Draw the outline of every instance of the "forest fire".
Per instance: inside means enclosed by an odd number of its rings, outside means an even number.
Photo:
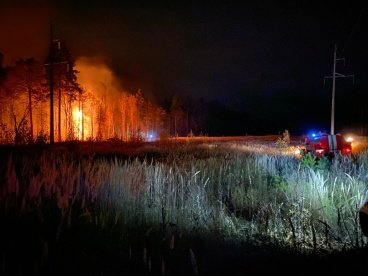
[[[53,63],[53,82],[54,96],[53,103],[54,131],[55,141],[86,140],[94,140],[99,141],[111,138],[120,139],[125,141],[137,139],[148,140],[151,132],[159,133],[163,126],[166,114],[162,108],[155,106],[145,100],[141,92],[131,93],[123,90],[117,83],[112,73],[106,65],[86,58],[80,58],[76,62],[65,65],[62,61]],[[46,64],[46,67],[33,59],[19,59],[14,66],[6,67],[2,76],[0,88],[0,143],[27,143],[37,140],[48,141],[50,130],[50,99],[48,71],[50,63]]]
[[[204,102],[188,99],[185,103],[174,97],[169,108],[165,110],[146,99],[140,89],[136,91],[127,91],[121,87],[120,83],[106,64],[98,58],[80,57],[74,61],[64,42],[59,39],[51,39],[49,53],[43,63],[32,58],[18,59],[13,65],[3,66],[4,55],[0,54],[0,144],[28,144],[36,142],[47,143],[82,140],[95,141],[102,141],[110,139],[125,141],[155,141],[162,133],[163,137],[176,136],[184,136],[203,133],[206,129],[206,114]]]

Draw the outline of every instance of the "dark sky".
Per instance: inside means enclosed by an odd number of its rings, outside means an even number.
[[[202,97],[207,101],[217,101],[227,106],[231,110],[242,114],[241,118],[246,120],[245,114],[296,132],[302,132],[309,127],[329,129],[331,89],[331,81],[323,82],[324,76],[332,74],[333,49],[335,42],[338,47],[338,57],[346,57],[346,67],[340,61],[337,72],[355,75],[355,83],[347,79],[338,79],[336,89],[337,129],[341,131],[359,127],[368,120],[367,105],[367,77],[368,47],[364,42],[367,36],[368,14],[360,5],[349,2],[340,5],[335,1],[255,1],[217,2],[183,1],[182,5],[174,1],[6,1],[0,0],[0,49],[9,64],[18,57],[33,56],[42,60],[47,49],[49,22],[53,22],[56,35],[64,39],[74,56],[98,56],[103,58],[121,81],[124,88],[131,91],[142,89],[143,93],[161,104],[174,95]]]

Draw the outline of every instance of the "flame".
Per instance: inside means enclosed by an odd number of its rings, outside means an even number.
[[[74,136],[79,140],[83,139],[82,138],[83,130],[83,114],[81,110],[77,107],[74,107],[73,110],[73,114],[74,132]]]
[[[79,108],[74,106],[73,111],[73,115],[74,133],[74,137],[78,139],[79,140],[85,140],[91,137],[91,127],[90,123],[91,121],[90,116],[89,116]]]

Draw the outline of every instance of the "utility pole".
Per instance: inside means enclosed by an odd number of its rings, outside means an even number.
[[[50,99],[50,144],[54,144],[54,96],[53,77],[53,30],[52,25],[51,23],[50,30],[50,47],[49,64],[50,62],[49,71],[49,81]]]
[[[333,72],[332,76],[325,76],[324,79],[324,83],[327,78],[332,78],[333,82],[332,83],[332,91],[331,110],[331,127],[330,134],[333,135],[334,135],[335,129],[334,131],[335,119],[335,92],[336,82],[336,78],[343,78],[352,77],[354,83],[354,75],[344,75],[336,72],[336,67],[337,61],[342,60],[344,61],[344,66],[345,64],[345,59],[343,58],[337,58],[337,46],[335,43],[334,52],[333,68]]]
[[[61,142],[61,74],[62,74],[60,65],[66,65],[66,71],[69,72],[71,65],[71,60],[67,51],[67,55],[65,51],[65,46],[62,46],[62,43],[60,39],[53,39],[53,27],[51,23],[50,30],[50,47],[48,56],[44,64],[45,67],[48,68],[47,74],[49,79],[50,103],[50,144],[54,143],[55,128],[54,123],[54,84],[55,66],[57,66],[56,71],[58,78],[57,87],[58,85],[58,141]]]

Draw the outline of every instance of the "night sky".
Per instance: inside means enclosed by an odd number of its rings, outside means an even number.
[[[339,4],[334,1],[324,1],[320,3],[308,1],[260,1],[256,4],[248,1],[236,2],[229,1],[196,3],[200,1],[185,1],[181,4],[171,1],[6,1],[0,0],[0,51],[4,54],[6,63],[10,64],[18,58],[32,56],[40,60],[45,58],[48,45],[49,24],[53,23],[56,36],[64,39],[74,56],[98,57],[107,63],[121,82],[122,87],[130,92],[141,89],[144,95],[157,104],[164,105],[175,95],[184,99],[189,96],[204,99],[217,118],[212,121],[217,127],[215,134],[264,134],[289,129],[291,133],[302,134],[311,128],[329,131],[331,96],[331,80],[324,81],[324,76],[332,75],[334,43],[338,48],[338,57],[346,57],[346,65],[339,61],[337,68],[338,73],[355,75],[355,83],[350,79],[338,79],[336,87],[336,131],[353,131],[359,134],[367,134],[368,112],[367,74],[368,48],[364,42],[367,36],[368,11],[361,6],[350,2]]]

